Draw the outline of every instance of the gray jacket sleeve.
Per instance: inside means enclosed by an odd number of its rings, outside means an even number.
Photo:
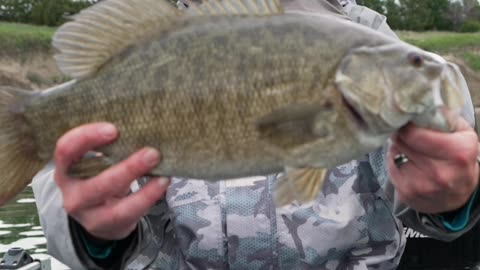
[[[382,158],[377,158],[373,157],[374,160],[372,165],[377,173],[380,179],[385,178],[385,189],[388,195],[393,202],[393,210],[395,215],[402,220],[403,223],[409,227],[434,238],[446,241],[454,240],[472,228],[480,218],[480,207],[474,204],[469,214],[468,224],[460,230],[456,231],[448,230],[444,225],[440,215],[435,215],[420,213],[399,202],[392,185],[388,180],[388,175],[386,172],[386,163],[384,159],[388,145],[384,149]],[[354,21],[367,26],[371,28],[376,29],[389,36],[396,37],[396,35],[387,24],[386,17],[372,10],[365,7],[351,4],[344,5],[344,10],[350,18]],[[475,118],[474,109],[470,93],[467,91],[462,93],[465,105],[460,115],[473,127],[475,126]]]
[[[347,3],[343,8],[343,10],[348,16],[351,20],[355,22],[366,26],[379,31],[389,36],[397,38],[397,36],[391,29],[388,25],[386,17],[373,10],[363,6]]]
[[[47,240],[48,253],[55,258],[71,268],[76,270],[89,269],[104,269],[96,264],[89,256],[79,238],[79,225],[71,219],[63,209],[63,204],[62,195],[53,178],[54,172],[54,166],[52,161],[33,178],[32,184],[41,225]],[[114,267],[119,269],[124,267],[133,256],[139,252],[140,240],[144,238],[146,232],[148,227],[145,220],[141,220],[137,229],[129,239],[134,239],[131,243],[127,243],[127,247],[121,256],[115,259],[116,265]]]
[[[63,202],[61,193],[56,184],[53,178],[54,167],[52,161],[33,178],[32,186],[35,196],[38,212],[45,237],[47,238],[47,246],[49,254],[68,266],[72,269],[80,270],[87,269],[79,259],[75,251],[70,232],[68,217],[62,206]]]

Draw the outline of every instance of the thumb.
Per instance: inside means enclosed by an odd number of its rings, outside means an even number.
[[[458,117],[458,119],[455,126],[455,131],[468,131],[473,130],[473,129],[467,121],[462,117]]]

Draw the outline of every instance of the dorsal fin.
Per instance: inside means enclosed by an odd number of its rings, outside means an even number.
[[[200,16],[231,15],[265,15],[283,13],[279,0],[204,0],[202,4],[191,3],[188,9],[180,10],[166,0],[104,0],[82,11],[73,17],[73,21],[65,24],[56,32],[53,38],[53,45],[60,53],[54,56],[62,73],[74,78],[84,78],[93,74],[112,57],[143,37],[153,32],[157,33],[171,29],[173,24],[186,15],[195,17]]]
[[[55,58],[60,69],[63,73],[74,78],[81,78],[92,74],[113,56],[121,51],[140,37],[154,29],[167,28],[179,12],[172,4],[162,0],[105,0],[82,11],[74,17],[74,21],[66,23],[55,33],[52,45],[61,52]]]
[[[202,4],[192,5],[189,9],[189,13],[193,15],[227,15],[231,14],[236,15],[258,15],[256,16],[269,15],[283,13],[282,7],[278,0],[204,0]]]

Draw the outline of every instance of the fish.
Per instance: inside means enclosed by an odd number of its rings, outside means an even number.
[[[179,9],[167,1],[151,0],[104,0],[80,12],[56,31],[52,41],[58,67],[71,81],[40,91],[28,91],[0,85],[0,205],[5,203],[21,191],[38,171],[52,159],[57,140],[70,129],[91,122],[112,122],[121,134],[115,142],[95,149],[96,155],[87,155],[72,166],[69,172],[72,176],[88,178],[123,160],[140,148],[151,145],[162,153],[162,162],[147,175],[174,176],[215,181],[284,172],[275,187],[275,202],[280,206],[293,201],[303,203],[311,201],[320,190],[328,169],[359,157],[383,145],[391,134],[410,122],[444,132],[451,132],[463,104],[462,92],[467,86],[457,66],[436,55],[353,22],[340,12],[327,11],[311,15],[285,11],[279,0],[205,0],[201,3],[191,2],[188,8]]]

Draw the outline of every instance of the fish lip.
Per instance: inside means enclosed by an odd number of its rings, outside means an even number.
[[[369,126],[366,120],[362,115],[348,99],[343,95],[342,96],[342,102],[345,107],[349,113],[351,118],[352,118],[354,123],[363,131],[367,131]]]

